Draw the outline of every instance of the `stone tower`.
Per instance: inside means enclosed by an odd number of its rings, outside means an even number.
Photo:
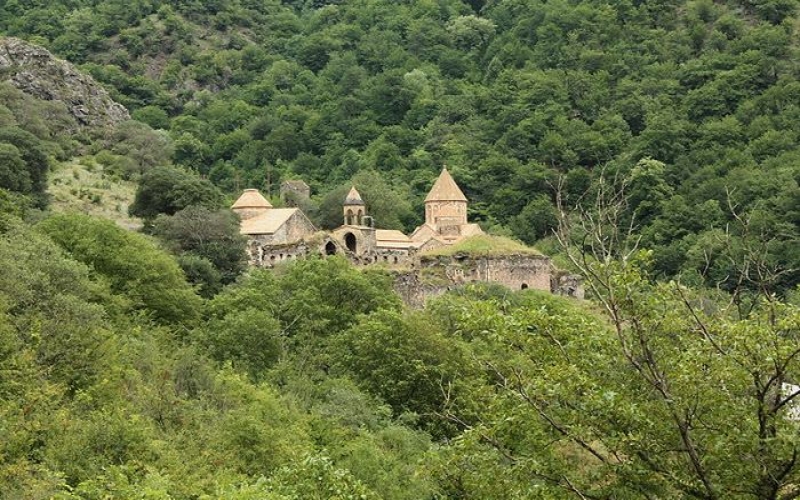
[[[467,225],[467,199],[445,167],[438,178],[425,200],[425,214],[426,224],[435,227],[443,228],[453,226]]]
[[[349,192],[343,204],[344,225],[360,226],[365,224],[366,211],[364,202],[360,195],[354,186],[353,186]]]
[[[299,202],[306,201],[310,198],[311,190],[307,183],[301,180],[286,180],[281,183],[280,190],[280,199],[290,206],[297,206]]]
[[[260,192],[256,189],[246,189],[243,193],[230,208],[244,221],[265,213],[273,207],[268,200],[262,196]]]

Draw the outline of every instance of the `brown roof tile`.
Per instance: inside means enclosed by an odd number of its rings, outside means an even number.
[[[249,219],[243,220],[241,224],[240,233],[245,235],[268,234],[273,234],[295,214],[301,210],[295,208],[281,208],[269,210],[261,214]]]
[[[272,206],[268,200],[262,196],[260,192],[256,189],[246,189],[231,207],[233,209],[258,208],[271,208]]]
[[[434,184],[431,190],[427,196],[424,202],[437,201],[462,201],[466,203],[467,199],[456,183],[455,181],[446,168],[443,169],[439,177]]]

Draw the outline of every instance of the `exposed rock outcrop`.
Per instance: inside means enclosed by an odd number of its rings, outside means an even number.
[[[45,49],[15,38],[0,38],[0,81],[7,81],[23,92],[43,100],[60,101],[64,103],[80,125],[88,127],[109,127],[130,119],[127,109],[112,99],[106,90],[101,87],[92,77],[81,72],[73,65],[57,58]]]

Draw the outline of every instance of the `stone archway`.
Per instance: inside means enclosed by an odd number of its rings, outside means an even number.
[[[356,236],[352,233],[346,233],[344,237],[345,246],[350,252],[357,253],[357,240]]]
[[[337,248],[334,242],[330,241],[325,245],[325,255],[332,256],[330,255],[335,255],[337,252]]]

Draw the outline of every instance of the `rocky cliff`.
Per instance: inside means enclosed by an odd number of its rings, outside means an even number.
[[[58,59],[45,49],[15,38],[0,38],[0,81],[6,81],[22,91],[40,99],[63,102],[80,125],[88,127],[107,127],[115,125],[130,118],[128,111],[121,105],[113,100],[108,93],[91,77],[81,72],[68,62]]]

